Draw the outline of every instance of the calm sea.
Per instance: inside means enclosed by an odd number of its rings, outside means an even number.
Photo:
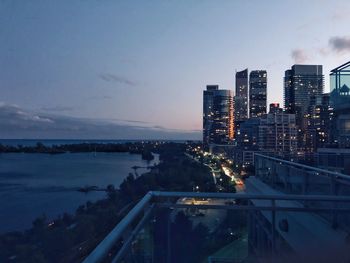
[[[132,166],[139,166],[144,167],[159,162],[158,156],[151,162],[143,161],[140,155],[132,155],[128,153],[79,153],[71,153],[54,155],[42,154],[31,154],[12,153],[8,154],[0,154],[0,233],[16,230],[22,230],[30,227],[33,220],[44,213],[49,218],[53,218],[65,212],[73,213],[79,205],[86,203],[88,201],[94,201],[105,197],[105,192],[95,192],[83,193],[75,191],[74,188],[78,187],[94,185],[101,187],[105,187],[109,184],[113,184],[117,187],[129,173],[134,172]],[[147,168],[138,169],[138,173],[146,172]]]

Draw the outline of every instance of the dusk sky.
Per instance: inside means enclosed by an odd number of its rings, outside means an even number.
[[[234,89],[234,75],[236,70],[249,69],[266,69],[268,76],[268,102],[283,102],[283,72],[295,63],[322,64],[325,77],[325,92],[329,91],[329,70],[348,61],[350,57],[350,1],[156,1],[100,1],[96,0],[78,1],[40,1],[0,0],[0,138],[77,138],[152,139],[156,138],[177,139],[200,139],[202,123],[202,92],[207,84],[219,84],[221,89]]]

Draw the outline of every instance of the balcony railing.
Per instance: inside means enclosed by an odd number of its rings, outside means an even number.
[[[282,248],[287,246],[281,240],[281,231],[288,226],[284,220],[282,215],[311,215],[315,213],[350,214],[349,206],[342,207],[336,204],[343,203],[350,204],[350,197],[344,196],[316,195],[261,195],[226,193],[180,192],[148,192],[135,206],[85,259],[83,263],[108,262],[174,262],[171,249],[173,240],[170,225],[174,220],[174,213],[181,210],[186,209],[201,211],[211,210],[240,211],[250,216],[261,213],[269,215],[258,228],[266,228],[266,237],[269,241],[264,246],[265,251],[261,253],[250,249],[247,257],[244,262],[261,262],[254,259],[282,257]],[[156,257],[157,249],[154,245],[158,243],[156,235],[150,231],[148,225],[156,224],[160,217],[155,216],[159,210],[165,211],[165,228],[163,241],[161,253],[161,257]],[[243,262],[241,259],[218,257],[217,254],[206,257],[208,262]],[[248,239],[259,239],[260,234],[256,237],[253,230],[258,224],[250,220],[250,226],[248,226]],[[329,206],[303,206],[303,202],[324,203],[329,203]],[[143,241],[141,254],[139,248],[134,248],[139,240]],[[219,223],[214,221],[214,223],[208,223],[214,230]],[[295,233],[301,237],[299,242],[303,242],[303,233]],[[210,219],[211,214],[205,214],[205,218]]]
[[[260,154],[254,154],[255,176],[274,189],[287,194],[316,195],[346,196],[350,196],[350,176],[348,175],[314,167],[279,159],[277,158]],[[335,213],[325,213],[319,212],[318,214],[322,216],[335,226],[340,226],[349,230],[350,232],[350,216],[347,214],[339,215]],[[317,207],[330,208],[335,205],[350,208],[349,203],[343,203],[341,202],[337,204],[326,202],[320,202],[306,201],[306,199],[303,203],[305,207]]]

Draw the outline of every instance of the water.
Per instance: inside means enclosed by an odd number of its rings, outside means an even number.
[[[49,218],[53,218],[65,212],[73,213],[79,205],[84,204],[88,201],[93,201],[106,197],[106,192],[95,192],[83,193],[75,191],[74,188],[90,185],[93,185],[104,188],[109,184],[113,184],[117,187],[129,173],[134,172],[132,166],[138,166],[145,167],[158,162],[158,154],[153,161],[149,162],[142,160],[140,155],[134,155],[127,153],[78,153],[70,153],[54,155],[44,154],[31,154],[12,153],[8,154],[0,154],[0,233],[16,230],[21,230],[29,228],[33,220],[44,213]],[[138,169],[138,174],[147,171],[146,168]]]

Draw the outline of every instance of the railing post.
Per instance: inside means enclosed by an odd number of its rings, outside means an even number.
[[[276,187],[276,183],[277,169],[276,170],[277,163],[275,162],[273,162],[272,177],[272,184],[273,188]]]
[[[291,192],[291,188],[290,179],[291,173],[290,169],[291,170],[289,166],[284,165],[285,169],[286,169],[285,184],[285,188],[286,192],[290,194]]]
[[[125,229],[125,230],[123,234],[122,235],[122,244],[124,245],[125,243],[131,235],[132,233],[132,229],[130,225]],[[133,256],[131,252],[132,252],[132,247],[130,246],[128,246],[126,250],[130,253],[128,253],[126,252],[123,257],[123,259],[127,261],[127,262],[132,260],[132,256]]]
[[[139,214],[143,209],[151,200],[152,196],[152,192],[148,192],[131,210],[118,224],[97,246],[83,261],[85,263],[92,263],[101,262],[107,257],[109,252],[113,247],[123,236],[126,230]]]
[[[338,185],[336,179],[334,175],[331,175],[331,195],[336,196],[338,193]],[[338,226],[338,215],[336,211],[334,209],[332,212],[332,226],[333,228],[337,228]],[[336,209],[338,205],[337,202],[332,202],[332,207]]]
[[[275,199],[271,199],[272,207],[272,239],[272,252],[271,250],[272,258],[272,262],[274,262],[274,260],[276,253],[274,252],[276,252],[275,248],[276,244],[275,245],[276,237],[276,223],[275,225],[276,218],[275,201]]]
[[[122,258],[123,259],[127,262],[132,262],[136,260],[134,259],[135,255],[131,253],[127,253],[127,251],[131,251],[132,253],[132,241],[136,239],[138,234],[147,222],[153,213],[153,209],[154,207],[153,205],[143,212],[144,214],[142,218],[133,230],[132,229],[130,225],[127,227],[126,231],[123,235],[123,245],[118,252],[111,262],[116,263],[121,262]]]
[[[307,194],[309,186],[309,174],[303,167],[302,171],[303,181],[303,185],[302,194],[305,195]]]
[[[171,263],[171,211],[173,211],[169,208],[168,207],[167,220],[167,263]],[[170,203],[170,199],[168,198],[167,202]]]

